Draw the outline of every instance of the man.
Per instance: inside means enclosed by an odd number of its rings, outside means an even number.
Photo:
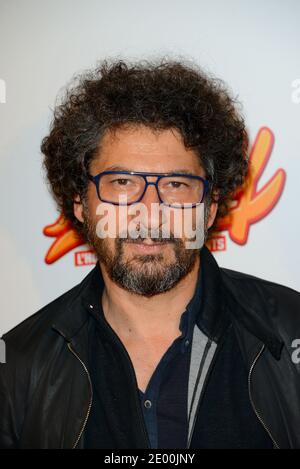
[[[96,266],[82,282],[26,320],[3,337],[7,347],[7,363],[0,368],[0,447],[10,448],[300,448],[300,365],[293,357],[293,341],[300,337],[300,296],[296,291],[265,280],[219,267],[204,243],[208,239],[220,218],[226,214],[233,196],[243,183],[248,169],[248,140],[243,120],[225,87],[196,68],[177,62],[127,64],[121,62],[103,62],[98,69],[82,77],[67,93],[61,105],[56,108],[50,134],[42,141],[44,163],[51,189],[59,208],[94,250],[98,259]],[[181,225],[190,220],[189,231],[179,231],[175,219],[180,213]],[[189,245],[190,233],[201,234],[198,245]],[[114,221],[117,233],[110,227],[104,237],[105,225]],[[133,210],[140,207],[139,217]]]

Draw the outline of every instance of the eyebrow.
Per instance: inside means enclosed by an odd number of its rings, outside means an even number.
[[[141,171],[137,171],[133,169],[124,167],[122,166],[115,166],[117,165],[106,168],[104,171],[119,171],[138,172],[143,172]],[[186,169],[181,169],[177,168],[171,171],[168,171],[161,173],[153,171],[153,173],[162,174],[168,174],[177,173],[190,175],[193,174],[192,171],[190,171]],[[151,173],[150,170],[149,173]]]

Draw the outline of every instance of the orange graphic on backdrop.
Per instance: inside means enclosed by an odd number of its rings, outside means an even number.
[[[268,215],[277,203],[283,191],[286,178],[285,171],[281,168],[277,170],[270,180],[259,190],[256,189],[260,178],[267,164],[271,154],[274,142],[274,136],[271,130],[267,126],[260,129],[253,146],[250,155],[250,173],[247,179],[247,183],[240,194],[236,199],[237,205],[232,208],[227,216],[222,219],[218,226],[218,231],[223,231],[227,230],[232,241],[241,245],[247,242],[250,226]]]
[[[218,231],[227,231],[232,241],[238,244],[242,245],[246,243],[248,238],[250,226],[268,215],[277,203],[282,193],[285,183],[286,175],[283,169],[278,169],[272,177],[261,189],[257,190],[257,186],[260,178],[269,160],[272,150],[274,142],[274,137],[272,132],[267,126],[260,129],[252,148],[250,155],[250,173],[245,186],[239,193],[235,200],[235,204],[231,209],[228,215],[219,222]],[[79,237],[69,221],[68,221],[61,215],[54,224],[49,225],[44,228],[43,233],[47,236],[56,238],[45,256],[45,261],[48,265],[54,262],[70,251],[84,243],[83,239]]]
[[[48,225],[44,228],[43,233],[47,236],[56,238],[52,245],[50,247],[45,257],[45,262],[49,264],[53,263],[67,253],[80,245],[84,244],[84,240],[79,237],[69,221],[65,219],[63,215],[61,215],[54,224]]]

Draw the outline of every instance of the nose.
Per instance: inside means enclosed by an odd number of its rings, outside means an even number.
[[[150,232],[150,230],[156,230],[160,227],[162,222],[161,219],[161,214],[159,208],[160,202],[156,186],[154,181],[147,181],[148,183],[143,197],[140,202],[140,203],[144,205],[139,218],[144,228]]]
[[[148,185],[147,186],[144,194],[142,199],[141,200],[145,205],[149,203],[160,203],[160,202],[156,186],[155,182],[151,181],[148,181]]]

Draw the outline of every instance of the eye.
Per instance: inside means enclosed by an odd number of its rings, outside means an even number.
[[[116,185],[118,185],[125,186],[129,184],[126,184],[132,182],[128,179],[124,178],[117,178],[119,179],[115,179],[110,182]]]
[[[172,187],[173,188],[181,188],[185,187],[185,188],[189,186],[185,183],[178,181],[170,181],[169,183]]]

